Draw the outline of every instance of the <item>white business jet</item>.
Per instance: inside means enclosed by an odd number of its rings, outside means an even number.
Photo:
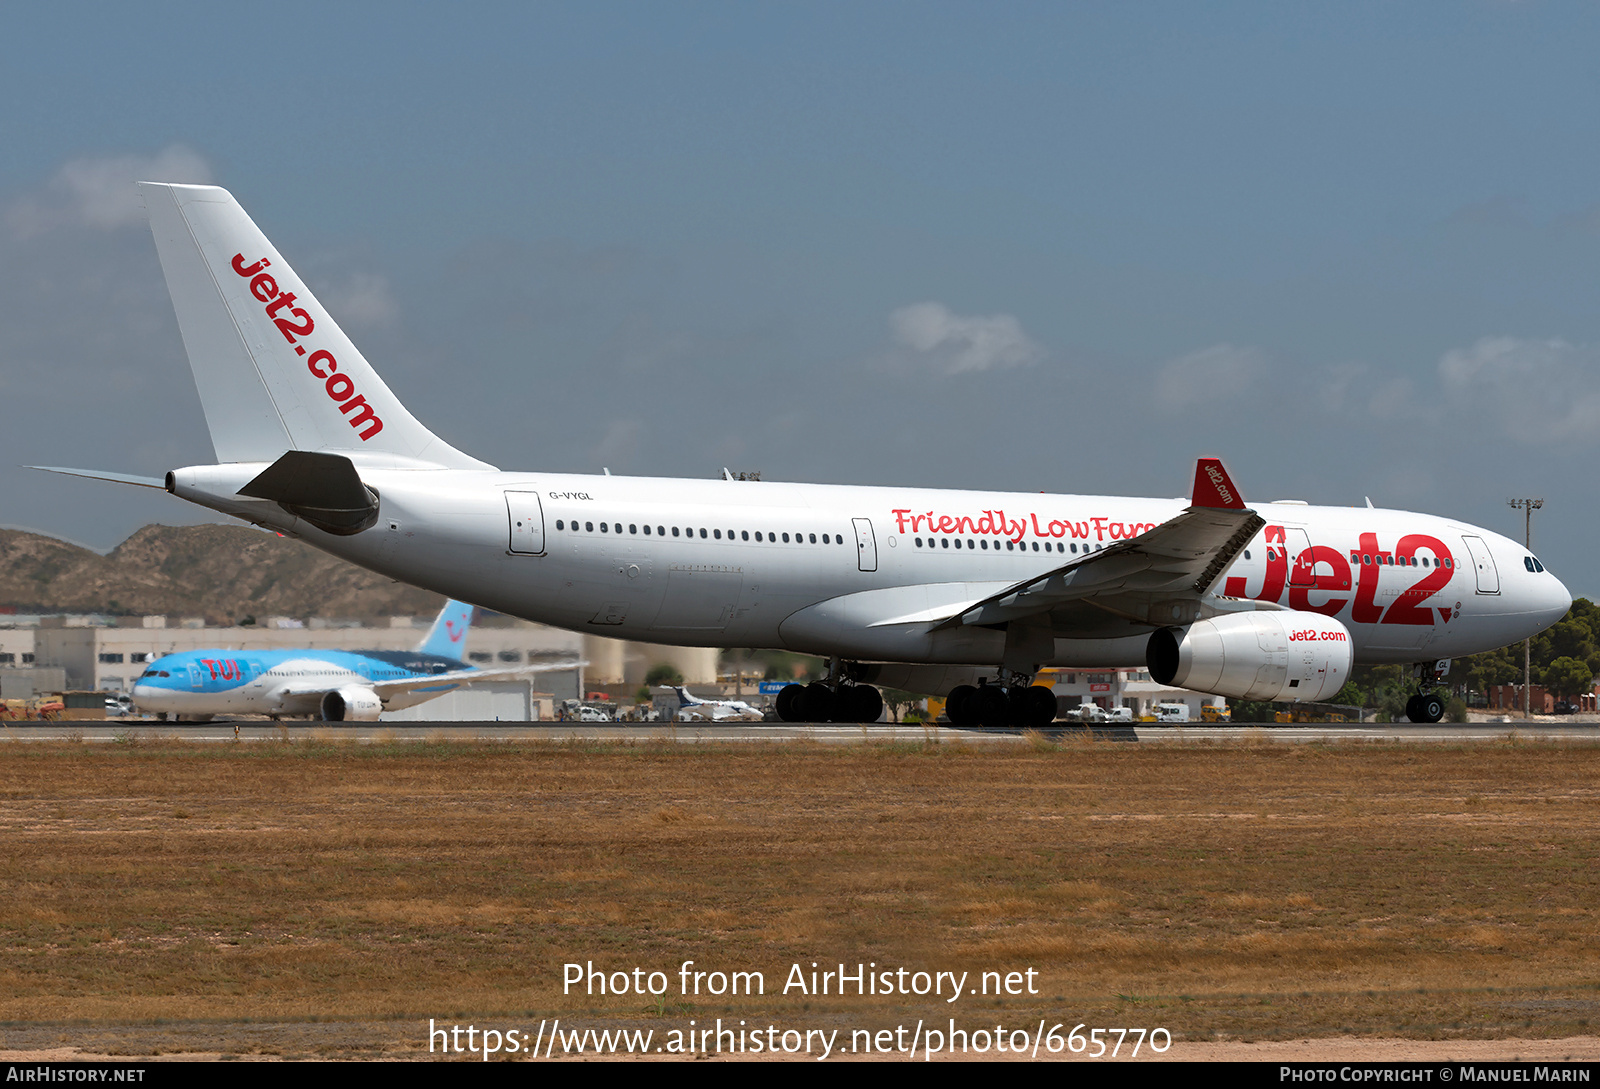
[[[218,461],[170,470],[163,481],[109,472],[58,470],[149,487],[300,539],[387,576],[509,614],[580,631],[666,644],[787,649],[827,657],[825,679],[784,689],[777,708],[786,720],[873,722],[882,708],[874,683],[949,696],[947,710],[957,724],[1038,725],[1054,718],[1055,696],[1031,680],[1043,666],[1147,667],[1159,682],[1249,700],[1323,700],[1343,687],[1353,662],[1414,663],[1418,684],[1408,712],[1415,721],[1438,721],[1444,709],[1436,690],[1451,658],[1518,642],[1559,620],[1571,605],[1567,589],[1518,543],[1454,519],[1393,510],[1245,502],[1218,461],[1200,459],[1188,500],[853,487],[738,480],[690,480],[502,471],[454,448],[411,415],[231,195],[216,187],[142,183],[145,204]]]
[[[703,720],[712,721],[762,721],[765,716],[763,711],[741,700],[709,700],[693,696],[684,685],[668,686],[679,697],[679,706],[676,717],[681,721]]]

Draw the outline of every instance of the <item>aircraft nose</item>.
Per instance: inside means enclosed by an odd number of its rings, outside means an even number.
[[[1569,591],[1559,579],[1552,575],[1548,579],[1548,585],[1543,588],[1541,599],[1538,604],[1543,628],[1553,625],[1567,615],[1571,607],[1573,599]]]

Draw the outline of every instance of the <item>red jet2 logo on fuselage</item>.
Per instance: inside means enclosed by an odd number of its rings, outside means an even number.
[[[1309,601],[1311,591],[1349,591],[1352,586],[1351,557],[1331,546],[1313,545],[1297,556],[1295,584],[1289,585],[1289,605],[1293,609],[1337,616],[1350,604],[1350,622],[1360,624],[1433,625],[1433,609],[1420,606],[1450,582],[1454,567],[1453,555],[1442,541],[1426,533],[1402,536],[1393,552],[1380,550],[1376,533],[1361,533],[1356,557],[1360,570],[1353,601],[1348,597],[1331,597],[1317,605]],[[1228,576],[1224,590],[1225,596],[1277,602],[1290,579],[1284,526],[1268,525],[1264,532],[1268,553],[1264,583],[1259,594],[1247,595],[1245,576]],[[1419,551],[1430,552],[1433,559],[1418,581],[1398,595],[1386,610],[1375,601],[1382,568],[1415,565]],[[1448,622],[1454,614],[1450,608],[1438,607],[1440,622]],[[1317,573],[1318,565],[1327,564],[1327,572]]]

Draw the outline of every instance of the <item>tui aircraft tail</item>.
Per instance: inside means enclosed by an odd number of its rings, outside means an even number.
[[[474,606],[451,599],[445,605],[426,636],[417,648],[419,652],[465,661],[465,641],[474,613]]]
[[[219,187],[140,182],[142,195],[219,462],[272,462],[289,450],[335,452],[364,465],[402,467],[493,468],[451,447],[409,413],[231,195]]]

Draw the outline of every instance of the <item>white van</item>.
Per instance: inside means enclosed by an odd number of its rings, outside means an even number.
[[[1156,705],[1157,723],[1184,724],[1190,722],[1190,714],[1188,705],[1183,703],[1161,703]]]

